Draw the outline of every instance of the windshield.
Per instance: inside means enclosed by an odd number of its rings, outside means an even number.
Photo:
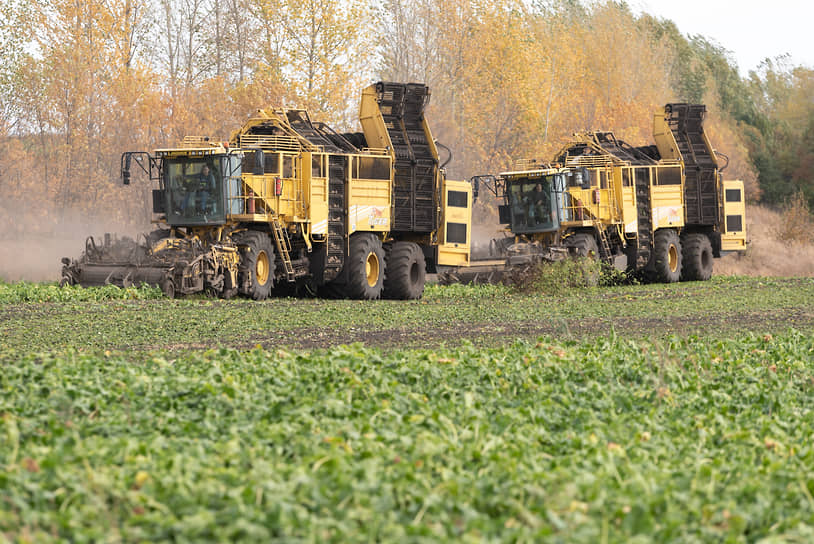
[[[553,175],[533,179],[527,178],[522,178],[511,181],[509,189],[509,202],[511,213],[511,227],[513,232],[536,232],[557,229],[559,215],[555,205],[558,200],[552,186]]]
[[[184,157],[180,158],[165,158],[164,163],[164,181],[167,197],[168,223],[177,225],[219,223],[225,220],[223,180],[220,157],[209,156],[197,158]]]

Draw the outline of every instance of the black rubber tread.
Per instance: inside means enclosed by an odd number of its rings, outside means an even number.
[[[249,231],[241,233],[237,241],[239,245],[241,258],[239,264],[238,275],[241,293],[259,301],[267,298],[273,285],[275,266],[275,258],[274,251],[270,236],[264,232],[254,231]],[[263,284],[259,284],[256,277],[256,267],[258,255],[263,251],[269,256],[269,273],[267,281]],[[247,277],[249,285],[247,289],[246,282]]]
[[[336,279],[326,283],[318,288],[318,295],[323,298],[338,299],[346,298],[345,291],[345,282],[343,281],[344,275],[340,272]]]
[[[166,277],[161,283],[160,287],[165,297],[172,299],[176,298],[176,290],[173,281],[170,277]]]
[[[646,271],[648,279],[653,282],[670,283],[674,283],[679,281],[681,275],[682,265],[682,251],[680,239],[675,230],[669,229],[660,229],[655,233],[653,255]],[[677,265],[675,270],[671,270],[669,264],[669,250],[674,246],[677,251]]]
[[[372,300],[380,298],[383,288],[385,264],[385,255],[381,242],[375,235],[367,233],[358,233],[351,236],[349,254],[346,259],[342,276],[345,281],[344,286],[344,294],[347,298],[365,300]],[[366,273],[366,261],[371,253],[375,253],[379,263],[379,275],[374,286],[368,284]]]
[[[319,290],[320,296],[331,298],[346,298],[366,300],[371,300],[381,298],[384,283],[385,257],[385,252],[380,241],[375,235],[368,233],[357,233],[351,236],[350,242],[349,255],[344,258],[344,265],[335,279],[323,285]],[[380,277],[376,285],[372,286],[368,285],[366,277],[366,260],[371,251],[375,252],[379,260],[380,266]]]
[[[574,256],[579,257],[589,257],[595,260],[599,259],[599,247],[596,238],[592,233],[580,232],[567,237],[565,243],[566,247],[573,250]]]
[[[681,274],[681,281],[705,281],[711,278],[713,270],[713,257],[712,246],[709,237],[703,233],[689,233],[681,237],[683,260]]]
[[[402,300],[418,300],[423,295],[426,278],[426,263],[423,251],[415,242],[393,242],[386,256],[386,264],[382,298]]]
[[[228,300],[232,298],[237,294],[239,289],[237,285],[233,285],[228,270],[224,271],[225,277],[222,291],[217,295],[223,299]],[[239,282],[240,275],[239,270],[235,281]]]

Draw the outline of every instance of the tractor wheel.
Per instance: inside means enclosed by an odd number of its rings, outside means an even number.
[[[176,291],[174,283],[171,277],[166,277],[161,283],[161,289],[166,298],[174,299],[176,295]]]
[[[273,285],[274,271],[274,253],[270,237],[264,233],[256,231],[249,231],[241,236],[240,243],[240,250],[241,256],[238,273],[242,289],[242,293],[258,301],[266,299]]]
[[[705,281],[710,279],[713,271],[713,256],[711,243],[708,236],[702,233],[691,233],[682,237],[681,241],[683,252],[683,263],[681,273],[681,281]]]
[[[336,299],[341,299],[346,298],[346,286],[343,280],[343,274],[341,273],[333,280],[324,284],[317,289],[318,295],[323,298]]]
[[[383,297],[388,299],[411,300],[419,299],[423,294],[426,277],[426,264],[424,255],[420,247],[412,242],[395,242],[387,254],[386,263],[386,275],[383,288]]]
[[[235,296],[238,292],[238,286],[233,284],[228,269],[223,272],[225,276],[222,290],[219,294],[220,297],[225,300],[228,300]],[[238,279],[240,276],[239,271],[236,275]],[[239,281],[237,278],[236,280],[238,283]]]
[[[654,251],[647,269],[647,276],[652,281],[667,283],[673,283],[679,281],[682,268],[682,253],[680,240],[676,232],[671,229],[663,229],[656,232],[654,243]]]
[[[566,240],[566,246],[571,254],[576,257],[587,257],[593,260],[599,260],[599,248],[595,236],[589,233],[581,232],[569,236]]]
[[[326,286],[327,290],[335,295],[341,294],[345,297],[353,299],[371,300],[380,298],[383,290],[385,261],[384,252],[380,240],[374,235],[367,233],[357,233],[351,237],[349,254],[346,258],[343,269],[338,277]]]

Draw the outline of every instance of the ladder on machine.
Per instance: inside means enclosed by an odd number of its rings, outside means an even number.
[[[601,244],[601,248],[604,253],[604,257],[607,262],[612,264],[612,258],[610,246],[607,234],[607,227],[599,226],[598,225],[597,230],[599,239]]]
[[[294,281],[295,273],[290,257],[291,245],[287,233],[282,227],[279,219],[275,216],[272,221],[272,230],[277,248],[282,260],[286,275],[287,280],[290,282]]]

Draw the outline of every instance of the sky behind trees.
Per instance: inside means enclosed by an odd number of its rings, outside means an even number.
[[[814,18],[814,3],[797,0],[776,0],[769,3],[752,0],[684,0],[680,2],[663,0],[637,0],[629,3],[635,11],[648,13],[674,21],[682,33],[707,36],[731,52],[742,76],[747,76],[749,71],[757,69],[764,59],[787,55],[791,64],[814,68],[814,38],[811,33],[811,22]]]

